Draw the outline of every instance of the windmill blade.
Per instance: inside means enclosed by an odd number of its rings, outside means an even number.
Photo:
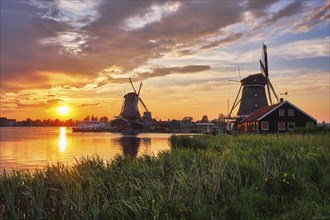
[[[241,82],[241,77],[239,65],[238,66],[239,79]]]
[[[270,89],[269,83],[270,83],[268,79],[267,81],[267,85],[268,95],[270,103],[271,106],[273,104],[272,101]]]
[[[139,97],[140,93],[142,86],[142,82],[141,80],[139,88],[137,96],[138,95]]]
[[[230,80],[232,79],[228,80],[228,81],[235,82],[242,82],[237,80]]]
[[[241,101],[241,99],[235,104],[234,109],[235,109]]]
[[[265,70],[266,78],[268,78],[268,64],[267,51],[267,47],[264,43],[263,46],[263,62]]]
[[[148,110],[146,106],[140,97],[139,98],[139,99],[141,103],[147,112],[148,112]]]
[[[242,85],[241,85],[238,92],[232,107],[230,111],[229,116],[230,117],[232,112],[240,101],[240,99],[238,103],[237,100],[242,88]]]
[[[260,70],[261,72],[264,76],[265,77],[267,78],[269,76],[266,74],[266,70],[264,65],[261,60],[259,60],[260,64]]]
[[[131,78],[129,78],[130,83],[135,93],[137,94],[137,93],[131,80]]]
[[[268,81],[269,84],[278,102],[279,102],[279,100],[277,95],[270,81]]]

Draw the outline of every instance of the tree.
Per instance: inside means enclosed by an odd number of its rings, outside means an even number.
[[[221,113],[220,112],[218,119],[219,125],[222,126],[226,126],[226,122],[225,115]]]
[[[82,120],[86,121],[90,121],[91,119],[89,115]]]
[[[95,116],[94,118],[94,115],[92,115],[90,120],[93,121],[97,121],[99,119]]]
[[[225,122],[225,115],[221,113],[220,112],[218,119],[219,123],[221,123]]]
[[[100,117],[99,121],[104,123],[108,123],[109,120],[107,116],[102,116],[104,117]]]
[[[208,118],[208,116],[206,115],[204,115],[201,120],[202,121],[199,121],[204,123],[209,121]]]
[[[193,121],[193,117],[189,116],[186,116],[181,120],[187,122],[192,122]]]

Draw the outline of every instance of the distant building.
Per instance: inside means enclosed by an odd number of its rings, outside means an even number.
[[[238,130],[242,132],[257,132],[261,133],[272,132],[279,132],[290,131],[294,130],[298,127],[306,127],[313,126],[317,124],[317,120],[294,105],[288,101],[282,101],[282,102],[269,106],[265,106],[254,112],[242,120],[238,124]]]
[[[5,117],[0,117],[0,126],[15,126],[16,124],[16,119],[8,119]]]
[[[213,129],[215,127],[214,123],[208,122],[198,122],[200,123],[196,123],[197,128],[200,132],[205,133],[210,133],[210,129]]]

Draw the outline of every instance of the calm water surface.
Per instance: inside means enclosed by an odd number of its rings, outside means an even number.
[[[171,134],[158,134],[142,133],[136,136],[102,132],[88,133],[72,132],[71,128],[61,127],[0,127],[1,134],[0,151],[0,173],[5,169],[10,171],[12,168],[21,169],[28,169],[33,170],[37,168],[42,168],[48,164],[60,162],[70,165],[75,162],[75,158],[99,155],[101,158],[109,160],[118,154],[130,155],[135,157],[144,154],[157,155],[160,151],[169,150],[169,144],[168,139]]]

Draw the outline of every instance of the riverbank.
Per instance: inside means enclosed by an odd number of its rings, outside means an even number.
[[[260,218],[293,219],[329,218],[330,202],[330,159],[330,136],[326,134],[303,134],[216,136],[174,136],[170,138],[172,147],[171,151],[160,153],[158,157],[142,156],[137,158],[118,156],[110,162],[97,157],[79,159],[73,167],[67,167],[60,163],[32,173],[25,171],[15,171],[11,174],[5,173],[0,175],[0,194],[1,201],[0,218],[23,219],[49,218],[54,219],[165,219],[256,219]]]

